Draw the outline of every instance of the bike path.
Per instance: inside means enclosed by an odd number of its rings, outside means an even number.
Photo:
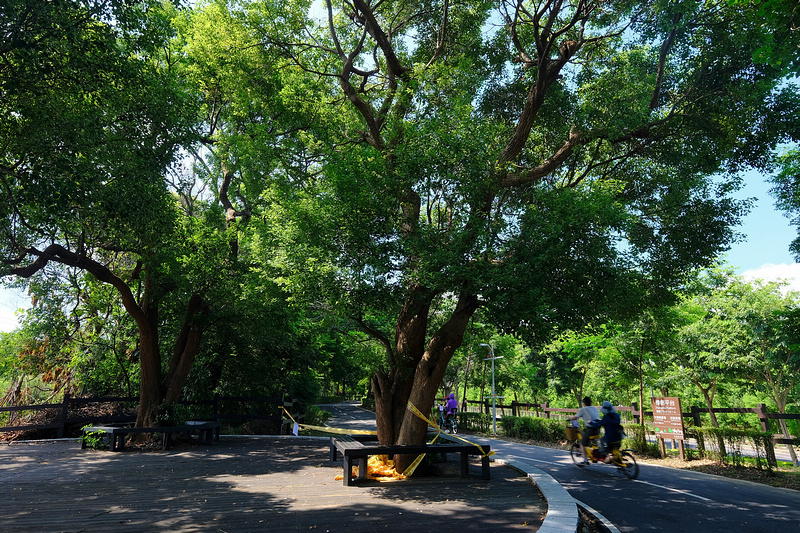
[[[716,532],[733,533],[768,533],[797,531],[800,523],[800,491],[777,488],[755,483],[706,474],[645,464],[641,464],[638,480],[628,480],[612,466],[595,464],[585,468],[577,468],[573,463],[568,451],[464,435],[473,442],[489,444],[500,458],[518,459],[534,465],[557,480],[576,500],[597,511],[622,532],[643,531],[666,531],[712,533]],[[374,423],[374,414],[354,406],[340,408],[354,416],[353,411],[364,411],[357,415]]]
[[[496,439],[476,439],[490,444],[500,456],[515,457],[531,462],[558,481],[576,500],[598,511],[620,531],[667,531],[712,533],[759,532],[768,533],[796,531],[800,522],[800,491],[776,488],[755,483],[677,469],[641,464],[638,480],[628,480],[611,465],[593,464],[584,468],[576,468],[568,451],[507,442]]]

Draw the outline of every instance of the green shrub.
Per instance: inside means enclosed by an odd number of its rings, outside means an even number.
[[[304,424],[312,426],[323,426],[326,421],[333,415],[329,412],[312,405],[307,406],[303,421]]]
[[[531,417],[525,417],[503,416],[501,419],[501,426],[504,433],[510,437],[522,439],[534,440],[542,442],[557,443],[564,441],[566,438],[564,422],[560,420]]]
[[[368,410],[373,411],[375,411],[375,402],[374,398],[370,398],[364,397],[361,401],[361,407]]]
[[[109,444],[105,437],[104,433],[100,432],[82,432],[81,439],[85,447],[93,449],[108,449]],[[84,430],[92,425],[88,425],[81,429]]]
[[[651,428],[646,425],[636,424],[622,424],[626,435],[622,443],[622,448],[633,449],[637,454],[648,457],[660,457],[660,449],[658,443],[650,443],[646,437]]]
[[[458,418],[459,430],[480,433],[488,433],[491,429],[491,416],[484,413],[458,412]]]
[[[723,464],[732,464],[736,466],[744,465],[744,455],[741,447],[747,443],[753,446],[756,452],[755,462],[758,469],[765,468],[770,472],[777,464],[771,434],[759,431],[724,428],[702,427],[693,427],[688,433],[696,439],[699,456],[703,458],[712,458]]]

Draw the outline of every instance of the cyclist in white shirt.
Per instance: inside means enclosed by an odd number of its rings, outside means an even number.
[[[600,415],[598,409],[592,405],[591,398],[587,396],[583,400],[583,407],[573,416],[567,420],[572,420],[583,419],[585,427],[582,433],[582,438],[580,446],[582,454],[584,458],[583,465],[589,464],[586,450],[588,446],[591,437],[600,433]]]

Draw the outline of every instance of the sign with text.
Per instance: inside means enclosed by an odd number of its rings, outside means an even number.
[[[652,402],[653,416],[656,436],[663,439],[684,440],[684,429],[682,421],[682,415],[680,399],[676,397],[653,397]]]

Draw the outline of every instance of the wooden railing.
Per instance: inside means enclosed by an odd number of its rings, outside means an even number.
[[[85,405],[106,403],[127,404],[132,408],[138,404],[138,397],[111,397],[75,398],[66,393],[61,403],[0,407],[0,412],[16,413],[49,410],[59,410],[55,421],[44,424],[21,424],[0,427],[0,432],[13,432],[35,430],[55,430],[57,438],[64,438],[65,430],[71,427],[81,427],[88,424],[115,424],[134,423],[136,415],[118,415],[108,414],[93,416],[83,415],[70,415],[70,411]],[[297,414],[294,408],[296,401],[285,402],[281,397],[235,397],[215,395],[213,399],[205,401],[184,401],[176,402],[180,405],[199,408],[197,418],[221,421],[258,421],[271,422],[279,428],[283,425],[283,408],[288,409],[297,420]]]
[[[513,401],[509,404],[496,403],[494,408],[498,416],[536,416],[546,418],[566,418],[575,414],[578,408],[551,408],[548,403],[537,404]],[[769,420],[791,419],[800,420],[800,414],[786,414],[769,412],[765,404],[759,404],[752,408],[712,408],[713,413],[733,413],[754,414],[757,418],[763,432],[771,432]],[[652,411],[640,411],[636,403],[631,406],[614,406],[624,420],[639,424],[642,417],[652,417]],[[469,412],[482,412],[491,415],[493,406],[490,398],[485,400],[470,400],[459,402],[460,408]],[[692,406],[689,412],[681,413],[685,423],[692,422],[686,425],[702,426],[702,415],[709,415],[709,409],[700,407]],[[773,437],[773,444],[791,444],[795,440],[779,437]],[[443,403],[445,399],[436,399],[438,403]]]

